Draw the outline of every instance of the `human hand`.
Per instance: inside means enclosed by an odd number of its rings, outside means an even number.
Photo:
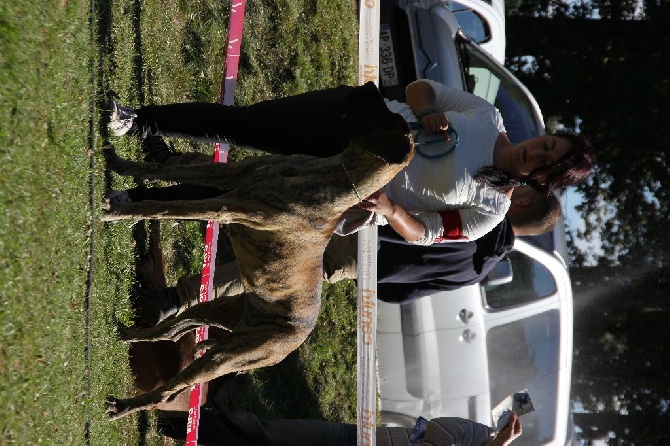
[[[387,216],[393,214],[394,210],[394,204],[387,196],[382,190],[378,190],[378,191],[372,194],[359,204],[359,207],[376,213],[380,215]]]
[[[522,426],[520,422],[519,417],[516,413],[512,413],[509,422],[502,428],[491,442],[491,446],[507,446],[513,442],[517,438],[522,435]]]
[[[446,132],[449,126],[449,121],[445,113],[441,112],[436,112],[427,114],[421,118],[421,123],[423,128],[434,133],[438,133],[443,132],[445,136],[445,139],[449,140],[450,136]]]

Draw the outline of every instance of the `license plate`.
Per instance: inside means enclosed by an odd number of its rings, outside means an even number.
[[[392,36],[390,28],[387,24],[382,24],[380,28],[379,51],[381,84],[385,87],[395,86],[399,84],[395,56],[394,52]]]

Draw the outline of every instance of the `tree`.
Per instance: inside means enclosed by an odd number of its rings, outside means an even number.
[[[575,424],[590,435],[613,431],[617,440],[625,440],[624,444],[655,444],[652,439],[661,438],[670,416],[666,402],[670,399],[670,331],[666,330],[670,322],[670,301],[667,297],[670,293],[670,266],[657,270],[635,270],[630,266],[597,266],[572,269],[571,273],[575,298],[575,321],[572,395],[589,413],[602,416],[575,416]],[[616,418],[618,425],[611,425]],[[623,413],[627,417],[618,419]]]
[[[602,208],[603,203],[613,210],[612,218],[587,227],[585,236],[601,230],[606,255],[615,262],[628,259],[635,263],[641,260],[659,265],[667,262],[669,246],[663,230],[670,221],[670,216],[667,190],[670,185],[670,166],[665,143],[665,131],[670,114],[670,78],[662,68],[670,51],[670,33],[665,32],[670,19],[670,6],[652,6],[647,7],[647,18],[640,20],[573,18],[561,14],[551,17],[509,16],[507,23],[507,64],[534,94],[546,117],[555,116],[569,128],[579,129],[593,140],[598,160],[598,168],[591,183],[579,187],[586,197],[581,212],[592,215]],[[600,3],[601,9],[611,14],[622,14],[631,9],[628,4],[618,7],[610,3]],[[529,55],[533,66],[528,66]]]
[[[670,112],[670,78],[664,70],[666,54],[670,54],[670,4],[652,0],[642,3],[627,1],[598,1],[574,4],[550,0],[531,1],[521,0],[508,5],[507,30],[507,65],[535,95],[546,118],[555,117],[568,128],[580,130],[591,138],[597,155],[597,170],[588,183],[579,187],[585,199],[579,210],[587,223],[584,232],[572,235],[587,238],[599,234],[603,242],[604,255],[592,266],[585,265],[585,256],[572,243],[571,252],[577,262],[571,270],[575,300],[575,325],[573,371],[573,397],[581,402],[588,414],[575,414],[575,422],[583,430],[585,438],[594,438],[608,432],[615,434],[608,444],[657,444],[668,437],[665,427],[668,423],[670,394],[670,287],[670,248],[669,244],[670,206],[667,191],[670,184],[670,168],[665,135]]]

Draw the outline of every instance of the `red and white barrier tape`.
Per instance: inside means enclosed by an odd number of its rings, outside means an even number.
[[[371,227],[358,233],[358,284],[357,353],[357,444],[374,446],[376,442],[376,418],[377,414],[376,399],[376,348],[377,314],[377,227]],[[379,29],[380,15],[379,2],[375,0],[362,0],[360,4],[359,43],[359,85],[371,81],[378,85],[379,81]]]
[[[232,105],[234,101],[234,96],[237,77],[242,36],[245,0],[232,0],[229,23],[228,40],[224,72],[221,89],[221,103],[225,105]],[[219,228],[218,222],[209,221],[206,230],[204,255],[200,289],[199,302],[205,302],[209,300],[212,293]],[[191,389],[187,427],[186,446],[197,446],[200,409],[202,398],[202,383],[198,383]],[[227,158],[229,146],[225,144],[216,143],[214,147],[214,162],[227,162]],[[208,335],[208,326],[201,326],[196,331],[196,344],[207,339]]]

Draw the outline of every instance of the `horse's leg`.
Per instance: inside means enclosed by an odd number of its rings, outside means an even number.
[[[161,180],[201,186],[208,186],[226,190],[233,189],[243,168],[237,163],[220,163],[210,162],[202,163],[174,164],[168,165],[161,163],[136,162],[118,157],[112,148],[104,150],[108,168],[121,175],[132,176],[137,179],[148,180]]]
[[[280,331],[273,325],[246,328],[246,331],[233,333],[223,341],[213,346],[177,375],[162,386],[155,390],[129,399],[118,399],[110,396],[106,401],[107,405],[106,412],[110,419],[117,419],[137,411],[154,407],[159,404],[171,401],[180,393],[197,383],[210,381],[215,378],[229,373],[274,365],[283,359],[303,342],[311,330],[286,327]]]
[[[172,219],[195,220],[216,221],[222,224],[238,224],[265,231],[274,231],[282,229],[291,224],[296,228],[299,228],[300,219],[289,222],[286,215],[278,213],[276,209],[267,207],[255,201],[249,201],[228,195],[223,195],[218,197],[195,200],[181,200],[165,201],[153,200],[125,203],[110,201],[106,202],[106,211],[101,216],[102,221],[116,221],[130,219],[138,220],[149,219]]]
[[[224,297],[192,306],[174,317],[168,318],[155,326],[146,328],[124,327],[119,327],[119,336],[122,341],[129,342],[170,340],[175,341],[191,330],[204,325],[212,326],[231,331],[241,320],[244,313],[246,298],[244,294]]]

